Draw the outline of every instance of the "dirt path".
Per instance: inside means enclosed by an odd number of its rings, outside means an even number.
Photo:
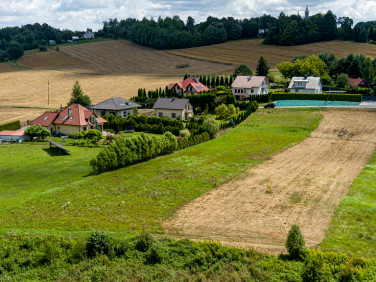
[[[256,249],[273,253],[279,253],[284,251],[284,243],[289,229],[292,224],[299,224],[306,241],[306,246],[314,246],[321,242],[330,223],[335,210],[340,201],[347,193],[353,181],[370,158],[376,146],[376,110],[334,110],[323,111],[324,118],[317,129],[303,142],[274,156],[269,160],[245,172],[240,178],[219,187],[209,192],[180,209],[173,217],[164,222],[164,228],[170,235],[195,239],[209,238],[221,241],[225,244],[244,247],[254,246]],[[267,179],[272,182],[272,194],[266,193]]]

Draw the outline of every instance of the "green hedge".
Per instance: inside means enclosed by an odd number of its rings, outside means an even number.
[[[189,137],[184,137],[178,140],[178,145],[179,149],[183,149],[191,146],[205,142],[209,140],[210,140],[210,134],[206,132],[203,133],[198,135],[192,135]]]
[[[11,122],[4,124],[0,125],[0,131],[7,130],[17,130],[21,128],[20,121],[18,120],[16,121]]]
[[[317,94],[297,93],[278,93],[274,94],[271,94],[271,99],[272,101],[283,100],[322,100],[324,101],[328,99],[328,100],[332,100],[334,95],[334,101],[338,101],[361,102],[361,99],[362,95],[358,94],[331,94],[333,93],[327,94]]]
[[[171,132],[167,132],[160,136],[154,136],[143,134],[127,138],[118,138],[115,143],[113,143],[101,151],[99,153],[95,158],[90,161],[92,168],[99,172],[114,170],[123,167],[139,162],[147,160],[156,156],[174,151],[178,148],[177,139]]]

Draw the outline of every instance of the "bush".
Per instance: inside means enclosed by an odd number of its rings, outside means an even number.
[[[202,125],[202,129],[206,132],[213,136],[217,133],[219,132],[220,128],[218,123],[214,118],[209,116],[209,117],[206,118]]]
[[[145,231],[143,231],[138,237],[135,245],[137,250],[143,252],[144,252],[148,251],[151,246],[152,246],[154,242],[154,238],[151,236],[149,232]]]
[[[230,115],[229,109],[228,108],[225,104],[221,104],[221,105],[215,108],[215,113],[219,119],[227,119]]]
[[[184,130],[180,130],[179,135],[181,137],[190,137],[191,133],[190,133],[189,129],[182,129]]]
[[[47,51],[47,46],[45,45],[39,45],[39,47],[38,47],[40,51],[44,52]]]
[[[86,246],[87,253],[89,257],[93,257],[96,255],[108,255],[110,252],[111,242],[110,244],[110,239],[106,233],[104,232],[98,232],[96,231],[91,234]]]
[[[51,134],[50,132],[47,128],[40,126],[42,125],[31,125],[33,126],[29,126],[25,131],[25,134],[29,136],[30,137],[37,137],[43,140],[48,136],[52,135]]]
[[[275,94],[270,94],[271,98],[272,101],[281,100],[321,100],[326,101],[328,98],[328,94],[318,94],[296,93],[277,93]],[[330,94],[329,99],[332,99],[334,95],[334,100],[337,101],[346,101],[357,102],[361,102],[361,95],[358,94]]]
[[[7,130],[17,130],[21,128],[20,121],[18,120],[16,121],[11,122],[4,124],[0,125],[0,131]]]
[[[287,237],[286,243],[285,244],[286,248],[292,259],[301,259],[304,252],[305,246],[305,241],[301,233],[300,229],[298,225],[294,224],[295,225],[292,225]]]
[[[97,142],[102,138],[102,134],[101,131],[93,129],[89,129],[91,130],[88,130],[84,136],[84,140],[85,139],[89,140],[93,142]]]
[[[154,264],[161,263],[165,255],[165,251],[163,247],[160,245],[156,243],[154,243],[148,250],[145,257],[146,258],[146,262],[150,264]]]

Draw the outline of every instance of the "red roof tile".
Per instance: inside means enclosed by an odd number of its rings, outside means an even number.
[[[210,89],[204,85],[200,82],[198,82],[198,79],[193,77],[189,77],[184,80],[185,81],[169,84],[168,88],[171,89],[175,87],[175,85],[178,85],[180,89],[181,87],[185,93],[185,91],[186,91],[189,85],[190,85],[198,92],[208,91]],[[198,86],[200,87],[197,87]]]
[[[40,116],[29,123],[29,125],[40,125],[46,127],[50,126],[57,116],[59,114],[56,112],[46,112]]]
[[[24,130],[11,131],[3,130],[5,131],[0,131],[0,136],[21,136],[25,135]]]
[[[107,121],[101,118],[96,114],[92,111],[87,109],[79,104],[72,104],[61,111],[54,122],[54,124],[68,125],[79,126],[85,126],[90,124],[89,120],[92,115],[94,115],[96,119],[99,124],[107,122]]]

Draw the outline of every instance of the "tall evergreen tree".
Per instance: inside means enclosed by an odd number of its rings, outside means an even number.
[[[266,59],[262,56],[261,56],[258,61],[258,64],[256,68],[257,74],[260,76],[267,76],[267,75],[269,72],[270,67],[268,65]]]

